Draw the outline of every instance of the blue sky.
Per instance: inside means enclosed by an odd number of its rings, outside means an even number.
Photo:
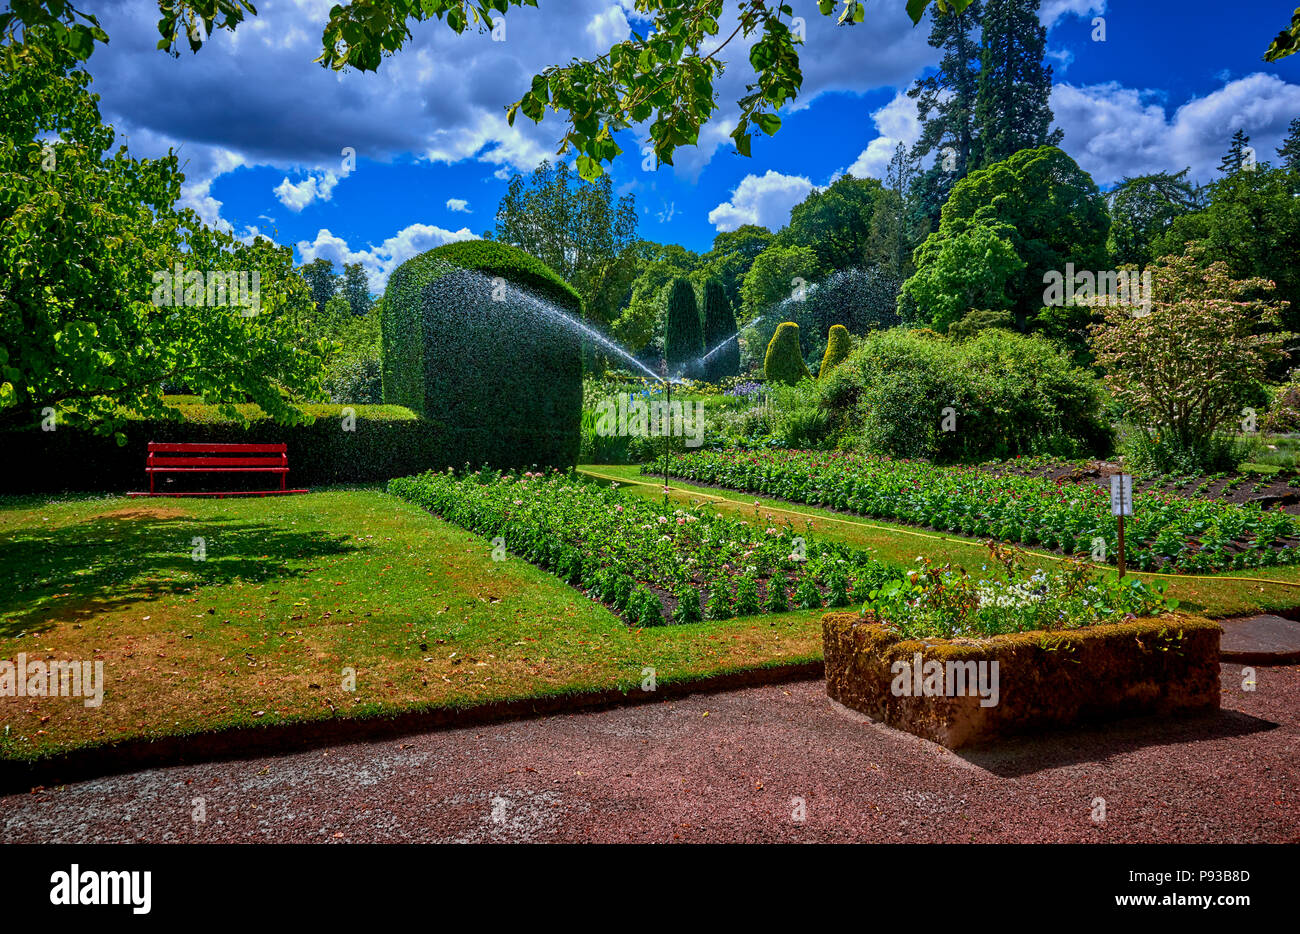
[[[312,63],[332,0],[265,0],[234,35],[219,33],[197,54],[173,59],[155,50],[157,10],[154,0],[126,0],[96,9],[113,40],[89,62],[103,112],[141,156],[178,148],[187,167],[185,201],[209,220],[246,237],[264,235],[295,247],[298,260],[362,261],[377,291],[393,267],[422,250],[487,231],[508,177],[553,154],[564,123],[553,114],[540,125],[505,126],[503,107],[523,93],[532,74],[551,64],[598,54],[637,24],[630,0],[540,0],[540,8],[507,15],[504,42],[470,32],[458,38],[438,22],[415,25],[412,43],[373,74],[333,74]],[[1300,55],[1273,65],[1261,61],[1262,50],[1290,16],[1296,0],[1043,0],[1040,16],[1049,25],[1048,50],[1057,77],[1052,102],[1066,149],[1105,189],[1125,175],[1191,166],[1193,177],[1208,182],[1234,128],[1245,127],[1262,160],[1272,158],[1289,120],[1300,115]],[[915,139],[916,114],[904,91],[938,59],[925,42],[929,24],[913,29],[899,0],[868,0],[866,23],[845,29],[818,14],[815,0],[794,0],[795,12],[807,22],[803,93],[774,138],[755,136],[752,159],[737,155],[726,136],[749,72],[740,43],[719,86],[719,111],[696,149],[679,151],[676,166],[644,169],[637,134],[625,134],[625,155],[610,169],[615,186],[636,196],[641,236],[706,251],[717,232],[749,221],[782,227],[793,204],[841,174],[880,175],[896,142]],[[344,164],[343,148],[356,150],[355,167]],[[1094,41],[1101,17],[1105,41]]]

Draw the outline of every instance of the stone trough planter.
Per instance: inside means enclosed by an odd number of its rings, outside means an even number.
[[[866,616],[838,611],[823,617],[823,635],[827,694],[834,700],[885,724],[951,748],[983,743],[1011,735],[1142,714],[1172,715],[1217,710],[1220,702],[1219,669],[1220,625],[1205,619],[1175,615],[1059,632],[1018,633],[977,640],[902,639]]]

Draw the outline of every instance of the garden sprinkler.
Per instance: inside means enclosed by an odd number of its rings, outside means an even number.
[[[671,440],[669,431],[663,431],[664,449],[663,475],[665,504],[667,502],[669,489],[668,484],[668,460]],[[663,367],[663,381],[666,387],[667,396],[665,412],[671,413],[671,381],[669,377],[667,360],[665,359]]]

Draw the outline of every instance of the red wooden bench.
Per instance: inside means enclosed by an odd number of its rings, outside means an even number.
[[[201,496],[278,495],[309,492],[305,489],[288,489],[286,482],[288,470],[286,444],[172,443],[149,442],[146,467],[150,488],[149,493],[131,493],[130,496]],[[155,492],[155,477],[159,474],[196,474],[201,473],[262,473],[279,474],[279,489],[265,490],[206,492]]]

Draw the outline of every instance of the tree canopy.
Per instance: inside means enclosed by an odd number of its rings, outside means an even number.
[[[939,228],[916,253],[918,276],[926,263],[943,254],[930,241],[940,241],[982,226],[1000,228],[1024,267],[1007,285],[1020,323],[1041,306],[1044,273],[1065,270],[1067,262],[1086,270],[1100,270],[1110,267],[1105,245],[1111,222],[1103,196],[1089,175],[1063,151],[1053,146],[1022,150],[1003,161],[973,172],[955,186],[943,210]]]
[[[176,413],[162,398],[167,385],[181,385],[238,419],[234,404],[252,401],[280,422],[305,419],[296,402],[320,398],[324,343],[295,329],[294,322],[312,306],[308,289],[292,267],[292,250],[259,237],[248,244],[204,225],[193,211],[176,209],[183,178],[175,152],[155,160],[131,158],[123,145],[114,151],[115,131],[102,122],[88,73],[76,67],[76,56],[37,27],[26,30],[26,41],[6,43],[0,56],[0,291],[6,310],[0,321],[0,418],[15,425],[29,422],[47,409],[102,434],[116,432],[129,414],[162,418]]]

